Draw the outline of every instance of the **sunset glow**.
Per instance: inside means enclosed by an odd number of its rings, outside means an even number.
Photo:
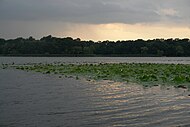
[[[26,37],[32,36],[39,39],[44,36],[50,35],[58,37],[65,37],[69,36],[75,38],[80,38],[84,40],[93,40],[97,41],[106,40],[122,40],[141,39],[168,38],[190,38],[190,19],[189,8],[190,4],[189,0],[127,0],[98,0],[94,1],[84,0],[63,0],[65,1],[57,0],[52,1],[50,0],[43,0],[39,1],[35,0],[16,0],[12,1],[4,0],[0,0],[0,37],[8,39],[13,38],[22,37]]]

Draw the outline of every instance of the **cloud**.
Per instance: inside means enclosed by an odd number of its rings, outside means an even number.
[[[61,31],[61,29],[57,30],[59,32],[55,34],[60,37],[63,37],[63,32],[65,36],[71,36],[75,38],[80,38],[83,40],[93,40],[97,41],[102,40],[111,40],[115,41],[120,40],[135,40],[140,38],[145,39],[165,38],[189,38],[190,36],[190,29],[189,29],[186,27],[178,27],[170,26],[162,24],[145,25],[143,24],[128,24],[114,23],[110,24],[87,24],[89,25],[83,24],[68,24],[67,31]]]
[[[174,9],[169,8],[167,9],[162,9],[159,11],[157,13],[162,16],[178,16],[178,12]]]
[[[0,32],[0,37],[10,39],[8,38],[13,38],[22,37],[27,38],[30,36],[32,36],[39,39],[40,38],[44,36],[50,35],[58,37],[65,37],[80,38],[83,40],[93,40],[97,41],[102,40],[112,40],[116,41],[119,40],[135,40],[140,38],[145,39],[166,38],[190,38],[190,28],[183,26],[177,26],[161,24],[124,24],[120,23],[100,24],[86,24],[55,22],[41,21],[43,22],[32,22],[34,21],[26,22],[27,21],[22,22],[18,21],[16,22],[11,21],[9,22],[3,22],[5,23],[0,22],[1,26],[0,25],[1,34]]]
[[[27,21],[36,20],[41,20],[39,21],[46,20],[67,22],[80,23],[96,24],[117,23],[123,23],[127,24],[160,22],[162,20],[162,16],[175,16],[177,14],[181,16],[181,20],[189,20],[190,15],[188,12],[190,11],[189,7],[190,3],[189,0],[159,0],[161,1],[155,0],[97,0],[53,0],[55,1],[49,0],[13,0],[15,1],[8,0],[4,0],[4,4],[0,7],[0,16],[1,14],[0,20],[14,20],[21,21],[25,20]],[[175,22],[175,18],[171,17],[171,22]]]
[[[86,39],[90,38],[97,39],[101,39],[105,38],[110,39],[107,37],[120,38],[140,37],[145,33],[149,32],[150,37],[152,32],[157,34],[163,30],[179,35],[179,33],[170,31],[168,28],[175,27],[174,31],[184,31],[180,34],[185,34],[185,30],[190,27],[190,7],[190,0],[0,0],[0,36],[7,37],[27,36],[34,35],[34,37],[39,37],[50,34],[61,36],[67,36],[82,37]],[[156,24],[160,24],[161,30],[157,27],[149,27]],[[125,32],[123,29],[127,29],[130,28],[130,31]],[[139,24],[147,27],[137,27]],[[113,24],[124,24],[118,26]],[[105,36],[108,32],[110,36]],[[177,28],[179,27],[183,28],[183,30]],[[130,32],[133,28],[134,30],[132,33]],[[111,35],[112,31],[115,33]],[[124,36],[128,34],[130,36]],[[142,36],[142,37],[146,38],[146,36]],[[125,24],[127,27],[124,27]],[[141,31],[142,33],[137,32]],[[189,33],[189,29],[187,33]],[[118,32],[119,34],[115,34]]]

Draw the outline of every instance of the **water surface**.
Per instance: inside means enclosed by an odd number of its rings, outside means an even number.
[[[4,63],[5,64],[13,64],[11,63],[19,64],[36,63],[60,63],[58,62],[65,63],[163,63],[172,64],[170,63],[179,64],[190,64],[190,57],[0,57],[0,64]]]
[[[109,127],[119,126],[136,127],[164,127],[173,126],[190,127],[190,101],[189,92],[183,89],[165,88],[156,87],[145,89],[140,86],[108,81],[96,82],[88,82],[81,80],[77,80],[70,78],[61,78],[57,75],[45,75],[37,73],[20,71],[21,70],[5,69],[0,71],[0,127],[20,127],[24,126],[29,127],[61,127],[66,126],[71,127],[75,127],[79,126],[84,127],[94,126]]]

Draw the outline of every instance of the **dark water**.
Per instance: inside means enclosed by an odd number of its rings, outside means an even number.
[[[179,64],[177,63],[184,64],[190,64],[190,57],[0,57],[0,64],[4,63],[4,64],[8,63],[9,64],[15,63],[16,64],[36,63],[59,63],[57,62],[66,63],[167,63],[172,64],[170,63]]]
[[[60,78],[56,75],[44,75],[37,73],[7,69],[5,70],[0,70],[0,127],[80,127],[87,127],[91,126],[104,127],[124,126],[131,127],[178,127],[176,126],[186,127],[190,127],[190,97],[188,96],[189,92],[183,89],[165,88],[156,87],[149,89],[143,89],[142,87],[134,85],[129,85],[122,83],[114,83],[110,81],[98,82],[86,82],[82,80],[77,80],[70,78]]]

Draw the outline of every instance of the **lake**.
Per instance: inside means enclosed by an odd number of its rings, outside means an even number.
[[[172,64],[170,63],[179,64],[190,64],[190,57],[0,57],[0,64],[5,63],[3,64],[7,63],[10,64],[14,63],[19,64],[36,63],[56,63],[60,62],[63,63],[163,63]]]
[[[22,71],[13,69],[0,69],[0,127],[20,127],[24,126],[29,127],[79,127],[77,126],[86,127],[116,127],[114,126],[120,127],[124,126],[131,127],[166,127],[170,126],[177,127],[190,127],[190,92],[185,89],[176,89],[172,87],[162,87],[158,86],[151,88],[144,88],[138,85],[119,82],[106,81],[94,81],[78,80],[71,78],[60,77],[59,75],[52,75],[50,74],[46,75],[39,73]],[[119,57],[84,57],[80,58],[70,57],[49,57],[0,57],[0,63],[13,63],[17,64],[38,63],[57,63],[61,62],[66,63],[119,63],[127,62],[160,63],[189,64],[190,58],[168,58],[164,57],[160,58],[137,58],[129,57],[131,58]]]

